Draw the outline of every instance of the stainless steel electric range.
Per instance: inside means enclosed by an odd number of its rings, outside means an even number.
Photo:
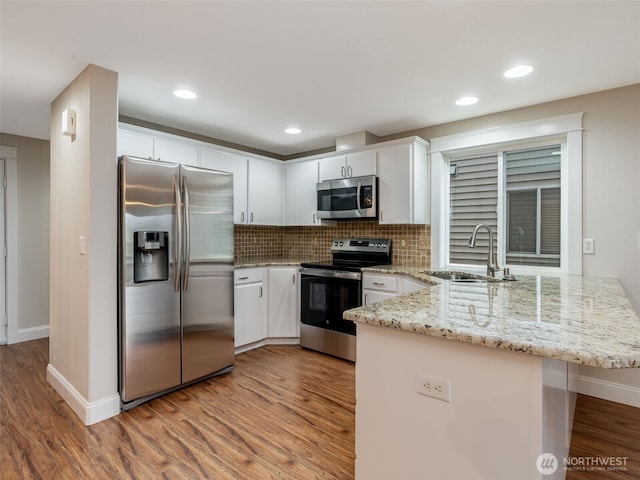
[[[362,305],[362,267],[391,264],[391,239],[335,239],[332,243],[332,261],[303,263],[300,270],[301,292],[300,314],[301,319],[300,332],[300,346],[352,361],[356,360],[356,324],[341,318],[344,311]]]

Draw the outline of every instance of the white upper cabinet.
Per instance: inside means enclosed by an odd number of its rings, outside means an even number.
[[[117,136],[117,155],[120,156],[124,155],[140,157],[150,159],[154,157],[154,141],[152,135],[141,133],[128,131],[120,129],[119,128]]]
[[[198,148],[195,144],[184,141],[176,140],[160,137],[154,137],[154,158],[161,161],[170,162],[194,166],[198,166]]]
[[[248,177],[247,173],[248,165],[248,160],[244,157],[240,155],[206,147],[201,149],[201,167],[228,172],[233,174],[234,191],[234,224],[242,224],[248,222],[247,200]]]
[[[321,181],[346,177],[346,155],[339,155],[339,156],[323,158],[319,162],[319,177]]]
[[[310,161],[299,162],[293,163],[285,162],[285,220],[284,224],[287,226],[310,226],[319,225],[320,221],[317,217],[317,203],[316,184],[318,181],[318,160],[312,160]]]
[[[378,152],[378,184],[379,224],[428,224],[430,220],[429,197],[429,175],[426,142],[415,138],[411,143],[401,144],[380,148]]]
[[[239,154],[227,152],[213,148],[201,148],[201,166],[207,168],[229,172],[234,175],[234,224],[273,225],[283,225],[283,165],[276,161],[265,160],[258,158],[247,158]]]
[[[373,149],[339,155],[320,159],[319,168],[319,175],[320,181],[351,177],[356,177],[370,175],[376,175],[377,171],[376,166],[376,150]]]
[[[374,175],[378,175],[379,224],[428,224],[430,220],[429,199],[430,194],[427,152],[427,142],[417,137],[376,144],[353,151],[327,156],[317,156],[290,163],[256,156],[251,154],[135,126],[120,124],[118,131],[118,155],[129,155],[203,167],[234,173],[234,224],[306,226],[320,225],[316,215],[317,203],[316,182],[327,180]]]
[[[355,177],[373,175],[377,175],[377,167],[376,163],[377,153],[375,149],[363,151],[347,154],[347,177]]]
[[[248,169],[248,220],[244,223],[256,225],[283,225],[284,213],[284,167],[281,162],[250,158]]]

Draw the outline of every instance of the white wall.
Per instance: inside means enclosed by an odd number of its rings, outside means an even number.
[[[583,274],[615,276],[619,278],[636,311],[640,312],[640,150],[638,143],[640,128],[640,84],[533,106],[515,110],[427,128],[383,138],[383,140],[415,134],[427,139],[578,112],[583,112],[583,237],[595,239],[595,255],[583,255]],[[640,369],[610,370],[581,367],[580,373],[591,394],[640,406]],[[620,385],[610,385],[605,382],[613,382]]]
[[[15,302],[11,311],[17,312],[17,317],[8,319],[12,324],[10,330],[16,334],[10,336],[9,342],[29,340],[48,336],[49,314],[49,141],[5,134],[0,134],[0,145],[17,147],[17,204],[7,204],[6,209],[14,209],[17,220],[17,252],[10,252],[17,254],[17,278],[7,278],[8,283],[15,282],[16,298],[9,298],[8,302]]]
[[[119,398],[117,392],[117,313],[116,258],[117,170],[116,161],[117,115],[117,73],[90,65],[53,101],[51,109],[51,185],[50,284],[50,356],[48,370],[48,380],[86,423],[90,424],[119,413]],[[61,135],[61,113],[68,107],[77,111],[77,133],[75,138]],[[86,238],[86,255],[80,254],[78,243],[81,236]]]

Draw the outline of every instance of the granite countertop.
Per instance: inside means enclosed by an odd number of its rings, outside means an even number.
[[[632,307],[619,281],[614,278],[567,275],[551,276],[518,276],[517,282],[457,283],[424,275],[424,268],[393,266],[383,266],[363,269],[365,273],[391,273],[408,275],[431,285],[429,288],[364,307],[347,310],[343,318],[360,323],[373,324],[447,339],[603,368],[640,368],[640,319]]]
[[[265,258],[264,258],[257,259],[245,259],[234,262],[234,267],[238,269],[243,268],[254,268],[274,266],[300,266],[301,261],[298,259]]]

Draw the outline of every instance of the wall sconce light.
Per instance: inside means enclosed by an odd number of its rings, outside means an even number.
[[[62,113],[62,131],[63,135],[66,135],[72,137],[76,136],[76,111],[72,109],[65,109]]]

